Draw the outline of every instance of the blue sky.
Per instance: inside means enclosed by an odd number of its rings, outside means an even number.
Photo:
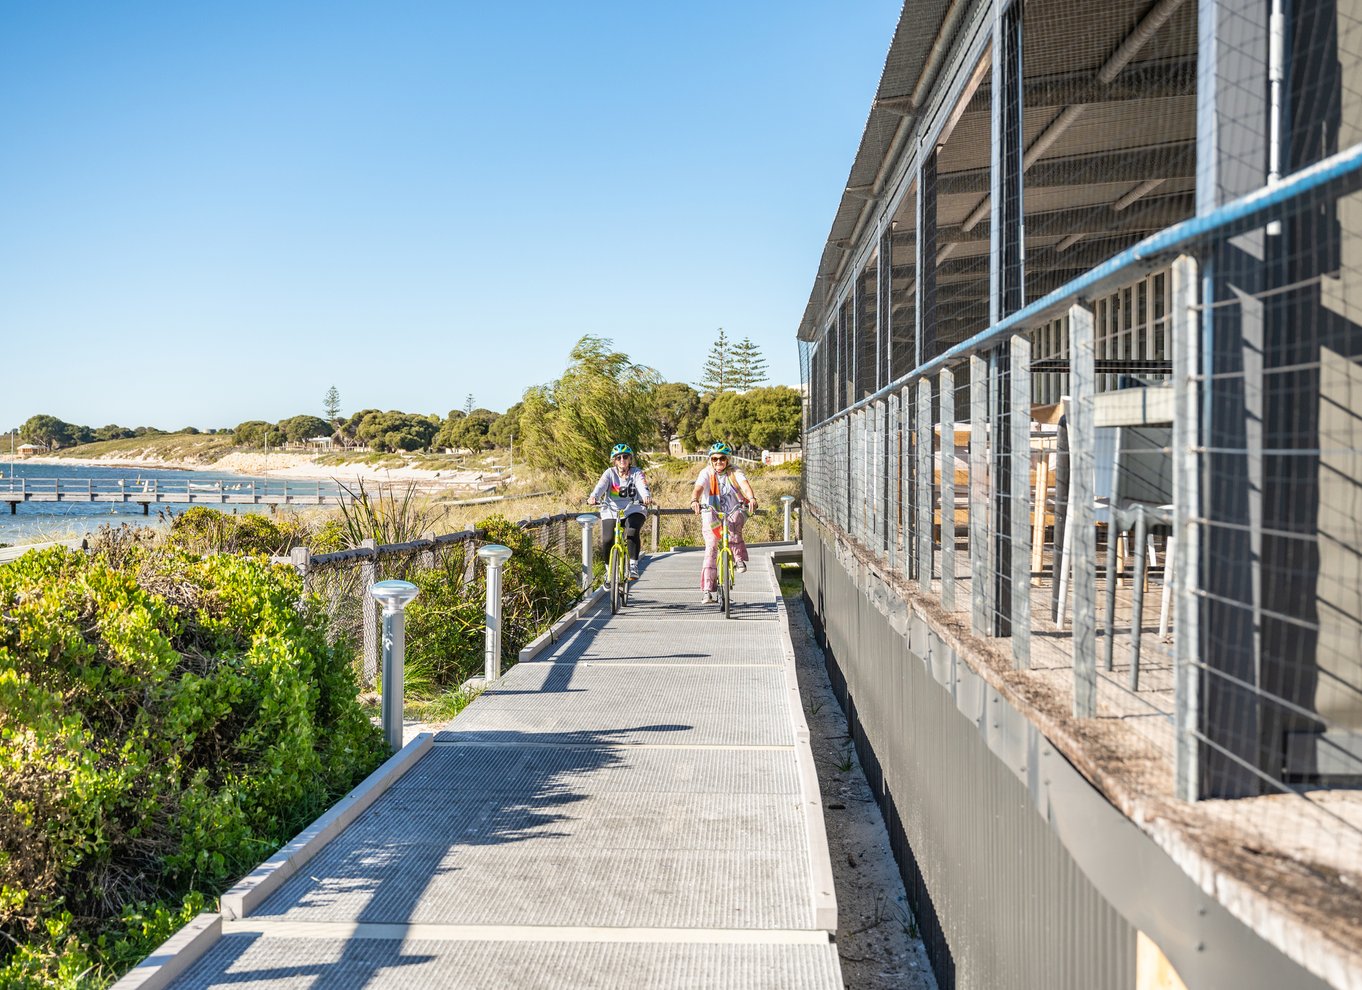
[[[73,3],[3,0],[0,4],[0,375],[0,429],[41,411],[87,425],[223,426],[320,410],[326,387],[336,384],[346,412],[373,407],[444,413],[472,393],[480,406],[504,410],[528,385],[556,378],[578,337],[594,332],[671,380],[694,381],[718,327],[761,345],[775,382],[798,383],[795,332],[901,8],[897,2],[483,4],[446,2]]]

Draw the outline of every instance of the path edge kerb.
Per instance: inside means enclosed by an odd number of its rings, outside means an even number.
[[[299,834],[220,897],[220,912],[200,914],[168,939],[113,985],[109,990],[161,990],[206,953],[221,938],[223,921],[242,919],[292,876],[347,827],[430,750],[434,739],[434,733],[421,733],[385,762]]]
[[[838,912],[831,858],[817,773],[797,678],[796,661],[787,608],[779,586],[779,563],[773,553],[768,558],[770,580],[779,619],[783,665],[787,688],[786,695],[795,741],[795,752],[800,782],[800,806],[805,822],[809,853],[809,863],[814,927],[835,936],[838,926]],[[798,544],[781,544],[787,548]]]

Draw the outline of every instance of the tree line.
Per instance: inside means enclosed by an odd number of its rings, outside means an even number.
[[[215,428],[204,430],[191,426],[171,431],[149,426],[140,426],[133,428],[112,424],[97,428],[67,422],[48,414],[33,415],[19,427],[7,432],[17,438],[19,442],[32,444],[50,449],[62,448],[97,442],[162,435],[174,433],[197,435],[202,433],[213,434],[232,432],[230,428]]]
[[[655,370],[634,362],[606,339],[586,335],[573,347],[566,370],[558,380],[526,389],[521,401],[501,413],[476,406],[472,395],[445,415],[365,408],[344,417],[339,392],[333,385],[322,399],[323,416],[304,413],[276,421],[248,420],[232,428],[205,430],[187,427],[177,433],[229,433],[238,445],[255,448],[296,444],[324,438],[340,446],[361,446],[380,451],[480,450],[518,446],[532,462],[547,468],[592,465],[616,442],[625,441],[641,449],[666,448],[674,436],[690,451],[722,438],[739,449],[773,449],[799,441],[801,426],[801,395],[791,386],[763,386],[766,364],[750,339],[731,346],[722,328],[697,387],[683,382],[666,382]],[[170,433],[151,427],[126,428],[112,425],[93,430],[42,413],[29,418],[17,431],[20,441],[54,449],[101,441]]]

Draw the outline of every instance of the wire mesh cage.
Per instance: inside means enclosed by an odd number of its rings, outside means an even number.
[[[979,660],[1024,676],[1090,735],[1125,754],[1121,772],[1134,793],[1199,801],[1198,812],[1288,861],[1321,870],[1327,890],[1355,904],[1362,829],[1362,401],[1362,9],[1349,3],[1236,5],[1234,18],[1215,19],[1226,5],[1104,0],[1087,5],[1037,0],[1005,9],[976,61],[962,63],[918,136],[912,164],[833,280],[822,279],[802,369],[808,400],[804,497],[815,520],[971,636]]]

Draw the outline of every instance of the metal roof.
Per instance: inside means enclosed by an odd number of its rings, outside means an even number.
[[[1053,279],[1067,277],[1192,212],[1195,168],[1196,3],[1184,0],[1030,0],[1025,11],[1022,83],[1027,297],[1050,290]],[[847,183],[824,248],[797,337],[813,341],[829,309],[826,297],[845,284],[844,262],[865,243],[864,224],[881,214],[901,157],[941,87],[959,76],[941,74],[964,35],[960,28],[980,15],[989,0],[910,0],[904,6]],[[942,283],[960,281],[959,301],[974,313],[976,301],[987,311],[987,267],[967,262],[989,252],[990,80],[986,72],[940,144],[937,159],[938,268]],[[911,273],[913,215],[899,211],[893,265]],[[940,327],[943,342],[975,328],[971,326]]]

